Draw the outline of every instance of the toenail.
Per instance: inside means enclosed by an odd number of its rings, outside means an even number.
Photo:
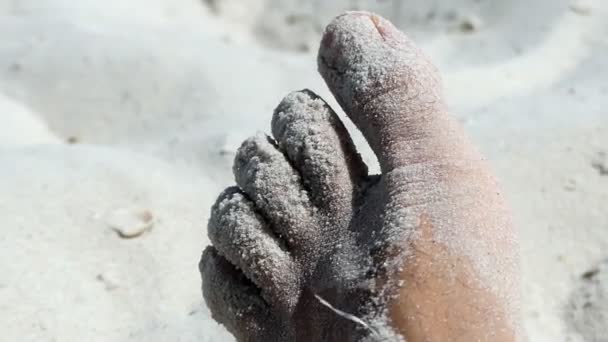
[[[380,19],[377,15],[372,14],[371,13],[370,18],[376,29],[383,39],[385,38],[387,32],[386,31],[382,26]]]

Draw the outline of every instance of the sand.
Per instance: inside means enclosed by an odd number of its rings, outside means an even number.
[[[472,1],[350,2],[252,1],[245,7],[237,1],[60,1],[4,1],[0,1],[0,107],[5,119],[0,127],[0,251],[0,316],[6,341],[81,341],[231,341],[231,337],[211,319],[201,295],[197,263],[207,240],[204,230],[216,195],[233,181],[230,170],[237,146],[258,130],[269,131],[272,111],[283,96],[294,89],[311,88],[337,107],[316,71],[315,55],[321,29],[339,10],[357,7],[384,13],[413,37],[438,66],[443,75],[449,107],[491,162],[510,200],[522,241],[526,327],[531,341],[603,341],[601,309],[573,315],[583,276],[608,256],[608,218],[605,214],[608,197],[608,121],[605,110],[608,104],[608,37],[608,7],[603,1]],[[117,216],[125,218],[118,223],[140,225],[141,212],[149,212],[155,220],[152,227],[133,239],[123,239],[113,228]],[[605,309],[606,277],[596,277],[590,290],[599,295],[594,307]],[[379,170],[367,146],[361,153],[373,170]]]

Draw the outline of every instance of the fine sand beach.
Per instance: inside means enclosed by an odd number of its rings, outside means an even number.
[[[491,1],[487,0],[320,1],[238,0],[79,0],[0,0],[0,133],[0,318],[3,341],[235,341],[212,317],[201,296],[201,278],[197,266],[208,239],[206,229],[211,207],[221,190],[234,183],[231,167],[241,141],[259,132],[269,132],[273,110],[287,93],[308,87],[339,109],[317,70],[316,55],[323,28],[336,15],[348,9],[364,9],[380,13],[409,35],[431,58],[441,71],[450,110],[486,157],[503,186],[520,236],[524,324],[530,341],[608,342],[608,57],[608,3],[600,0]],[[355,127],[339,112],[371,172],[379,172],[379,164]]]

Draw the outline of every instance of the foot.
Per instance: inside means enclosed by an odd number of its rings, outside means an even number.
[[[519,336],[516,240],[500,193],[483,160],[445,110],[438,71],[404,34],[380,17],[365,12],[351,12],[336,18],[326,29],[319,52],[319,70],[343,109],[364,135],[380,161],[382,175],[370,176],[338,116],[321,98],[307,90],[289,94],[276,109],[272,122],[272,137],[260,135],[246,140],[237,153],[234,170],[237,186],[223,191],[212,210],[207,232],[213,245],[205,250],[200,264],[204,297],[214,317],[241,341],[374,341],[397,340],[420,341],[515,341]]]

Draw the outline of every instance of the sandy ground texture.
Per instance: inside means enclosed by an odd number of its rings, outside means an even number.
[[[608,3],[601,0],[573,1],[559,0],[331,1],[227,0],[80,0],[0,0],[0,319],[4,341],[232,341],[230,335],[212,320],[202,300],[197,264],[207,240],[205,229],[210,207],[221,189],[234,182],[229,169],[240,141],[260,130],[269,131],[273,107],[292,89],[310,88],[329,100],[329,93],[316,72],[316,53],[320,32],[331,17],[345,9],[369,9],[385,15],[419,42],[441,69],[452,110],[487,156],[504,185],[521,231],[526,325],[531,341],[608,342],[608,73]],[[378,166],[359,135],[354,136],[372,170]]]

